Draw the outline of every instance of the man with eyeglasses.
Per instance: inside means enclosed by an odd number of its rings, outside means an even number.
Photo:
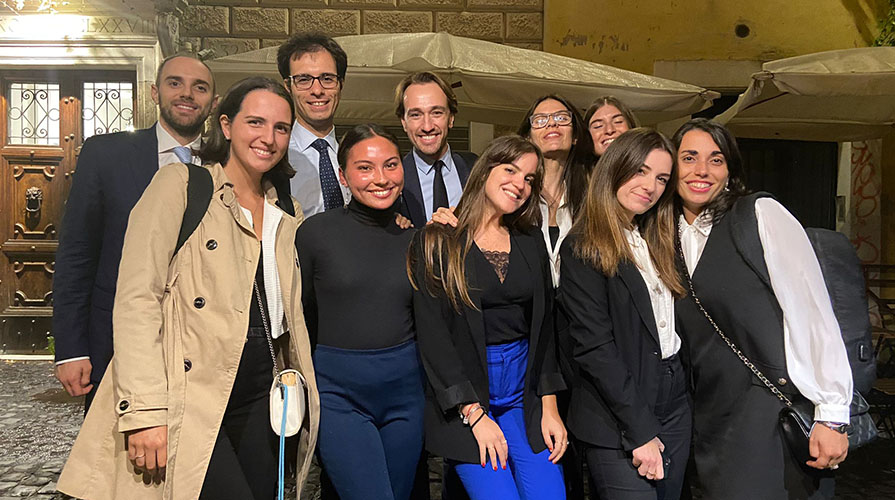
[[[296,110],[296,121],[293,127],[288,154],[289,162],[296,172],[290,183],[291,193],[299,202],[306,218],[317,213],[345,205],[350,195],[348,189],[338,182],[337,142],[334,127],[334,114],[339,102],[341,90],[347,69],[347,54],[331,37],[318,33],[304,33],[293,37],[279,47],[277,55],[278,68],[287,89],[292,95]]]

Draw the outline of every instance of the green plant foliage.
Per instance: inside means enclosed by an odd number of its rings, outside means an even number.
[[[880,33],[874,42],[874,46],[895,46],[895,0],[889,0],[889,9],[886,17],[881,20],[880,25]]]
[[[55,339],[52,335],[47,337],[48,342],[48,346],[47,348],[50,353],[50,354],[55,355]]]

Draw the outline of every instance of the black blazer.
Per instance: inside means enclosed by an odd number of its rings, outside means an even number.
[[[158,145],[155,126],[142,130],[94,136],[85,141],[81,150],[62,222],[53,282],[53,313],[52,324],[55,341],[55,358],[60,360],[89,355],[92,364],[91,383],[98,384],[112,356],[112,310],[124,237],[129,214],[158,169]]]
[[[415,228],[421,228],[425,226],[428,219],[421,190],[418,171],[416,167],[412,151],[402,159],[404,171],[404,186],[402,194],[401,214],[410,219]],[[461,186],[465,186],[470,171],[477,158],[475,154],[467,152],[452,152],[451,156],[459,176]]]
[[[458,414],[458,405],[477,401],[489,409],[489,387],[485,336],[480,294],[475,288],[476,278],[474,256],[468,254],[465,264],[470,296],[478,309],[464,306],[458,315],[443,294],[435,298],[425,290],[425,274],[421,244],[424,231],[419,231],[415,236],[410,249],[414,260],[413,275],[418,288],[413,295],[414,314],[419,347],[427,378],[425,420],[426,447],[431,453],[461,462],[478,463],[480,459],[478,445],[469,427],[463,424]],[[533,230],[531,234],[511,232],[512,244],[518,245],[529,269],[534,291],[523,407],[529,443],[536,454],[546,448],[540,429],[542,410],[540,396],[556,393],[566,388],[557,364],[555,341],[552,317],[553,291],[545,245],[541,233]]]
[[[614,277],[608,277],[574,255],[573,244],[578,238],[571,233],[564,241],[560,250],[561,267],[559,288],[557,292],[558,314],[564,315],[569,325],[559,334],[563,355],[570,357],[572,369],[571,394],[567,425],[576,438],[593,445],[629,450],[639,447],[658,435],[661,426],[654,414],[659,382],[661,354],[659,340],[648,290],[636,266],[630,263],[622,263]]]

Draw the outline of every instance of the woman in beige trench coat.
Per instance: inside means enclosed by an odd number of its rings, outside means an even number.
[[[294,112],[292,102],[280,83],[264,78],[249,78],[233,86],[222,101],[202,156],[223,162],[210,166],[214,186],[212,200],[201,222],[175,256],[174,252],[186,203],[187,167],[178,163],[161,168],[130,215],[123,251],[113,317],[115,354],[58,482],[58,491],[83,499],[196,499],[200,495],[219,432],[243,354],[253,299],[253,281],[263,252],[266,269],[263,286],[271,318],[283,317],[283,322],[269,321],[279,352],[277,364],[299,370],[307,382],[307,414],[299,435],[297,479],[300,491],[308,471],[317,436],[319,403],[301,301],[301,281],[294,244],[295,232],[302,220],[301,209],[293,199],[295,217],[273,206],[279,201],[272,183],[293,175],[285,156]],[[213,149],[223,141],[222,154],[215,157]],[[278,284],[279,297],[269,292]]]

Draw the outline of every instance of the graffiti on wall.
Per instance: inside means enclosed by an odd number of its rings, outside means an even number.
[[[851,241],[855,246],[859,257],[864,264],[879,263],[881,255],[881,212],[880,207],[882,186],[879,164],[881,153],[881,144],[879,140],[852,142],[851,147],[851,160],[852,186],[850,211],[851,215]]]

